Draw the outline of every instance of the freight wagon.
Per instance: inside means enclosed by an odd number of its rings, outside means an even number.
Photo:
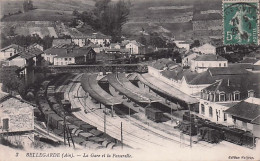
[[[161,122],[163,117],[163,115],[162,111],[159,110],[154,108],[146,108],[145,112],[148,119],[152,120],[156,122]]]

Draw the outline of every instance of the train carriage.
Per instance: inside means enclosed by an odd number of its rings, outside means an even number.
[[[207,127],[201,127],[199,130],[199,137],[200,139],[210,143],[218,143],[220,142],[219,137],[220,139],[219,134],[219,132],[217,130]]]

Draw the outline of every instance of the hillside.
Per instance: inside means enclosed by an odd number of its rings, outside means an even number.
[[[33,4],[36,9],[25,13],[17,14],[5,17],[2,21],[59,21],[57,20],[64,21],[68,21],[72,19],[74,17],[70,14],[75,10],[82,11],[84,11],[88,10],[92,8],[94,4],[94,1],[90,0],[86,1],[82,0],[33,0]],[[0,1],[1,5],[1,15],[7,15],[15,13],[19,11],[23,11],[23,2],[22,0],[19,0],[15,1]]]

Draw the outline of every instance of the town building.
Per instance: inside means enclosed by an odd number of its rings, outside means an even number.
[[[9,66],[18,66],[19,68],[19,72],[22,77],[24,77],[27,84],[32,84],[30,83],[34,82],[34,66],[41,66],[43,58],[42,57],[43,51],[37,48],[28,48],[6,59],[6,64]]]
[[[195,71],[199,73],[206,71],[208,68],[215,67],[228,67],[228,63],[227,59],[224,58],[220,56],[211,54],[203,54],[205,55],[201,55],[191,60],[191,68],[190,66],[191,71]]]
[[[185,53],[182,59],[182,66],[185,67],[190,67],[191,65],[191,60],[199,56],[200,54],[193,52],[189,51],[186,55]]]
[[[120,43],[111,43],[109,47],[111,49],[120,49],[121,47]]]
[[[90,47],[81,47],[74,45],[61,45],[59,46],[53,47],[46,50],[44,52],[43,56],[45,60],[54,65],[60,65],[79,64],[92,64],[96,62],[96,52]]]
[[[88,45],[90,42],[100,46],[101,47],[109,46],[111,42],[111,36],[108,36],[103,34],[99,32],[97,33],[93,33],[90,35],[74,35],[70,36],[72,37],[72,42],[80,47],[82,47]]]
[[[12,96],[8,94],[1,94],[0,103],[0,132],[2,137],[7,140],[14,145],[21,145],[24,147],[30,147],[33,145],[34,139],[34,110],[33,110],[35,107],[29,103],[19,98]]]
[[[52,47],[61,45],[65,44],[69,44],[68,45],[72,43],[72,39],[64,39],[56,38],[58,39],[53,39],[52,46]]]
[[[191,50],[190,49],[190,46],[192,42],[180,40],[175,40],[174,42],[178,48],[183,48],[187,51]]]
[[[216,56],[216,47],[210,44],[207,43],[199,47],[194,47],[192,50],[197,53],[206,54],[215,54]]]
[[[15,44],[12,44],[6,47],[1,49],[0,54],[0,61],[4,60],[16,54],[24,49],[24,48],[20,46]]]
[[[225,111],[241,101],[250,97],[259,97],[260,95],[259,90],[260,92],[260,87],[258,82],[259,78],[258,74],[249,73],[245,74],[233,75],[226,76],[222,76],[222,78],[218,80],[214,83],[207,87],[201,90],[199,113],[201,117],[219,123],[226,125],[232,125],[233,123],[231,116],[226,114]]]
[[[218,80],[223,79],[227,79],[232,76],[233,78],[238,77],[238,78],[249,73],[251,73],[245,68],[240,66],[228,67],[212,67],[207,69],[207,71],[201,72],[199,73],[190,69],[184,68],[175,63],[174,62],[167,59],[162,59],[164,60],[158,60],[148,65],[148,74],[164,82],[185,93],[194,97],[200,97],[200,94],[201,90],[209,86],[214,83]]]
[[[44,50],[42,45],[35,43],[27,47],[27,48],[31,49],[29,48],[37,48],[41,50],[42,52]]]
[[[145,54],[146,52],[145,45],[144,45],[140,43],[135,40],[129,41],[130,40],[126,40],[121,43],[121,48],[125,49],[129,49],[131,55],[132,54]]]
[[[230,119],[230,123],[235,126],[235,127],[243,130],[252,132],[253,133],[255,137],[260,137],[260,99],[258,98],[250,97],[236,104],[223,112],[228,115]]]

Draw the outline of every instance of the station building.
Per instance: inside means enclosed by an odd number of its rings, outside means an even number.
[[[260,87],[258,82],[259,80],[259,75],[252,73],[245,73],[242,75],[236,75],[222,76],[222,78],[218,80],[214,83],[201,91],[201,94],[199,112],[200,116],[204,118],[212,121],[218,123],[231,126],[234,125],[234,120],[231,115],[227,115],[225,111],[239,103],[244,100],[250,97],[260,97]],[[248,107],[243,107],[246,108]]]
[[[228,118],[232,118],[231,120],[227,120],[231,122],[232,126],[233,125],[237,128],[247,131],[251,131],[256,137],[260,137],[260,99],[258,98],[250,97],[238,103],[223,112],[225,113],[230,117]],[[232,119],[232,123],[231,121]]]

